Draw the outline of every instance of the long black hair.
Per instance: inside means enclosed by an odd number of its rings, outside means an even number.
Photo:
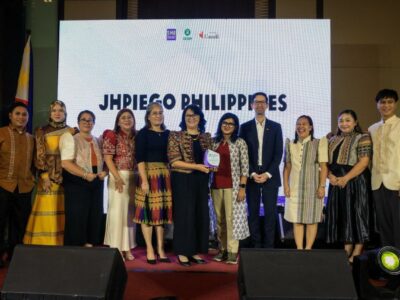
[[[311,117],[307,115],[302,115],[297,118],[296,123],[302,118],[303,118],[307,119],[310,126],[312,126],[312,128],[310,132],[311,138],[312,141],[314,138],[314,130],[313,121]],[[295,130],[295,136],[294,143],[298,143],[297,142],[299,139],[299,137],[297,133],[297,130]]]
[[[354,129],[354,132],[361,133],[363,133],[361,126],[359,124],[357,116],[355,112],[356,111],[354,111],[350,109],[348,109],[341,111],[338,115],[338,119],[339,119],[341,115],[346,114],[350,114],[356,123],[356,125]],[[342,132],[338,126],[337,130],[336,135],[340,135]]]
[[[188,109],[192,110],[194,114],[199,116],[200,118],[198,126],[198,129],[200,133],[204,133],[205,131],[206,119],[205,121],[204,115],[200,107],[196,105],[193,104],[186,106],[182,113],[182,116],[181,121],[179,125],[182,130],[186,130],[187,128],[185,119],[185,115]]]
[[[220,119],[219,121],[217,130],[214,138],[217,143],[219,143],[223,138],[223,134],[221,128],[222,128],[222,124],[225,120],[230,118],[234,120],[235,126],[234,130],[231,135],[230,137],[230,141],[233,142],[234,142],[237,140],[240,126],[238,116],[232,113],[225,113]]]

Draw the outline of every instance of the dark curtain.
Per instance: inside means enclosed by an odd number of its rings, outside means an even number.
[[[191,0],[138,0],[138,19],[191,19],[214,18],[254,18],[255,14],[255,0],[199,0],[195,1]]]
[[[8,124],[7,107],[14,101],[19,73],[25,41],[26,32],[25,31],[25,11],[23,3],[23,0],[1,0],[0,3],[0,81],[0,126],[4,126]]]

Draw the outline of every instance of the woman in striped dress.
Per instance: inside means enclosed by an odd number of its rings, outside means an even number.
[[[38,171],[39,176],[36,196],[26,230],[24,238],[24,244],[49,245],[63,245],[64,235],[64,190],[62,184],[62,174],[61,159],[59,147],[59,140],[62,134],[66,132],[75,133],[75,129],[71,128],[66,125],[66,118],[67,114],[65,105],[62,101],[56,100],[50,104],[49,123],[46,125],[37,129],[35,133],[35,142],[36,146],[35,157],[35,166]]]
[[[323,199],[325,195],[325,185],[328,171],[327,167],[328,157],[327,142],[326,138],[316,139],[314,137],[313,120],[308,116],[302,115],[297,119],[295,137],[294,141],[286,140],[286,145],[284,161],[285,164],[283,173],[284,185],[284,193],[286,198],[284,218],[293,224],[293,231],[297,249],[311,249],[315,240],[319,223],[322,219]],[[304,248],[304,234],[306,234],[306,244]]]

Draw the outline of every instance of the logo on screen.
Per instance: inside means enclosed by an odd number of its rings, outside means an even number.
[[[188,28],[187,27],[184,31],[183,41],[184,40],[192,40],[191,30]]]
[[[206,33],[203,31],[202,30],[199,34],[199,37],[202,39],[219,39],[219,34],[216,32],[210,32]]]
[[[167,29],[167,40],[176,40],[176,29]]]

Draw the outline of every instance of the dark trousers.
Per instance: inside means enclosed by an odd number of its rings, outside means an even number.
[[[1,246],[0,257],[5,249],[5,229],[8,220],[8,242],[10,249],[10,253],[11,255],[16,244],[21,244],[25,231],[31,210],[31,192],[27,193],[18,193],[18,186],[14,192],[10,192],[0,187],[0,240]]]
[[[276,208],[278,193],[278,187],[273,187],[268,185],[268,180],[266,183],[262,184],[255,183],[253,180],[249,180],[246,191],[247,195],[247,201],[249,213],[249,222],[250,236],[254,247],[259,248],[263,247],[266,248],[273,248],[274,246],[275,233],[276,215]],[[260,228],[260,200],[262,201],[264,208],[264,227]]]
[[[376,212],[377,226],[380,234],[382,246],[392,246],[400,248],[400,202],[399,191],[394,191],[388,189],[382,184],[378,190],[373,191],[373,196]]]
[[[208,174],[197,172],[188,174],[176,172],[172,172],[171,177],[173,201],[173,219],[174,223],[173,244],[174,253],[178,255],[192,256],[196,254],[208,252],[209,222],[208,195]]]
[[[82,246],[87,243],[94,245],[99,245],[103,243],[104,233],[102,224],[103,218],[103,190],[104,182],[96,178],[93,182],[89,182],[81,178],[64,171],[63,174],[63,181],[65,197],[65,222],[64,245],[77,246]]]

